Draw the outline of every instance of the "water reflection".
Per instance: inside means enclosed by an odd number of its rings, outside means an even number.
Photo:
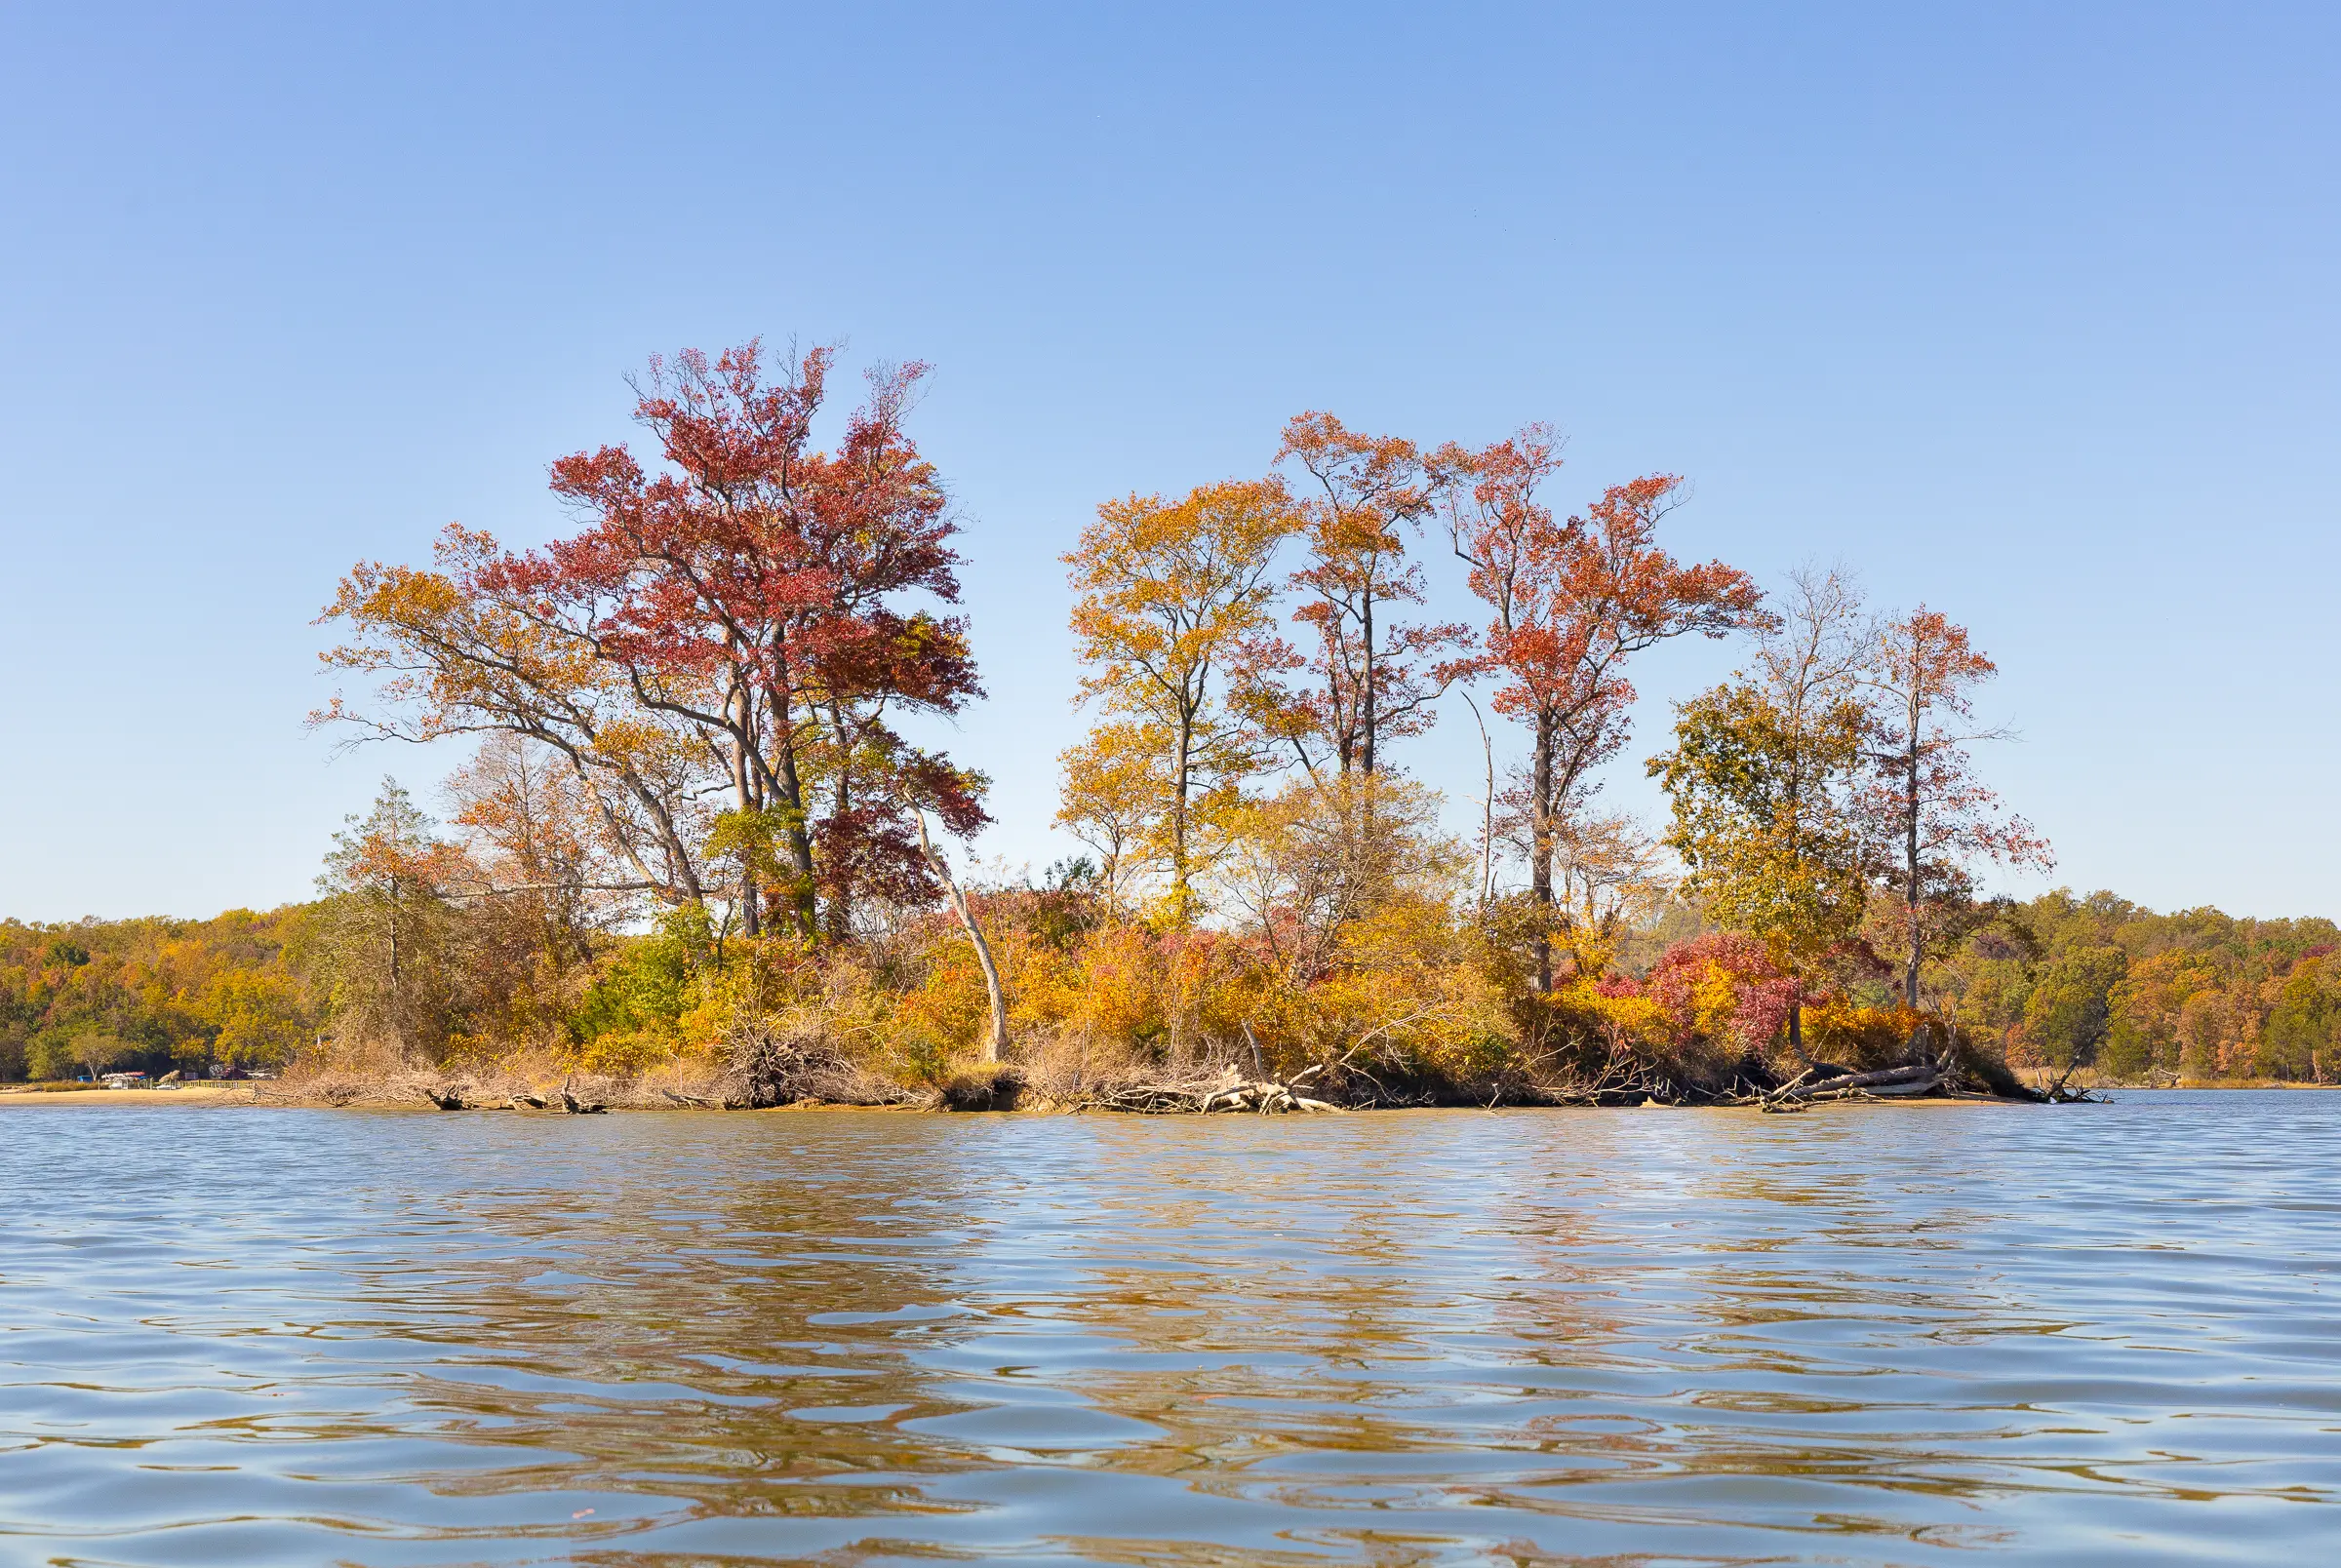
[[[1783,1118],[1697,1112],[1445,1114],[1289,1122],[807,1115],[552,1117],[23,1109],[0,1117],[0,1557],[85,1563],[686,1563],[1063,1560],[1125,1563],[1956,1562],[1964,1559],[2304,1560],[2341,1532],[2334,1491],[2338,1099],[2220,1093],[2056,1111],[1888,1108]]]

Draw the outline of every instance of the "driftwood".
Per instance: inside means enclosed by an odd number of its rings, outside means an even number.
[[[1815,1078],[1816,1069],[1808,1069],[1795,1079],[1755,1099],[1761,1109],[1768,1113],[1795,1112],[1811,1103],[1847,1099],[1918,1096],[1933,1092],[1944,1085],[1946,1075],[1942,1066],[1930,1063],[1861,1073],[1844,1074]]]
[[[1939,1071],[1909,1078],[1862,1086],[1859,1091],[1881,1097],[1905,1097],[1924,1095],[1933,1092],[1942,1086],[1944,1079]]]
[[[1312,1066],[1290,1080],[1247,1079],[1231,1064],[1215,1078],[1126,1085],[1100,1093],[1091,1104],[1101,1110],[1145,1115],[1206,1114],[1243,1112],[1269,1115],[1299,1113],[1336,1113],[1339,1107],[1296,1092],[1300,1084],[1321,1070]]]
[[[444,1111],[460,1111],[467,1108],[457,1089],[447,1086],[434,1086],[426,1083],[415,1085],[418,1092],[437,1109]]]
[[[1931,1063],[1825,1078],[1804,1085],[1794,1092],[1806,1095],[1860,1089],[1882,1092],[1913,1093],[1924,1091],[1909,1085],[1925,1084],[1929,1086],[1941,1077],[1941,1070]]]
[[[508,1102],[509,1108],[513,1110],[545,1110],[549,1104],[546,1098],[533,1091],[523,1091],[511,1095]]]
[[[566,1080],[558,1092],[564,1109],[567,1113],[579,1115],[602,1114],[607,1110],[606,1102],[582,1099],[571,1091],[570,1082]]]
[[[1968,1099],[2071,1099],[2079,1096],[2061,1082],[2046,1093],[2028,1089],[2015,1096],[1960,1062],[1954,1049],[1936,1060],[1859,1072],[1816,1062],[1784,1083],[1755,1063],[1732,1075],[1727,1083],[1678,1079],[1621,1052],[1597,1075],[1555,1081],[1521,1080],[1500,1086],[1485,1104],[1601,1107],[1724,1105],[1756,1108],[1769,1114],[1794,1114],[1830,1101],[1881,1101],[1926,1096]],[[1256,1066],[1249,1077],[1232,1063],[1213,1075],[1117,1085],[1097,1091],[1084,1104],[1091,1109],[1151,1115],[1203,1114],[1243,1111],[1264,1114],[1335,1111],[1342,1107],[1306,1095],[1304,1085],[1320,1072],[1339,1073],[1339,1062],[1310,1069],[1279,1082]],[[1372,1104],[1403,1103],[1376,1092]]]
[[[2093,1103],[2099,1098],[2085,1088],[2076,1089],[2067,1087],[2080,1063],[2076,1062],[2068,1066],[2055,1081],[2042,1094],[2044,1101],[2051,1104]]]
[[[677,1106],[692,1108],[708,1108],[713,1102],[699,1096],[684,1094],[662,1086],[659,1091],[663,1098]]]

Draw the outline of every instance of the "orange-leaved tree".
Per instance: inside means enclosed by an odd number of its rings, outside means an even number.
[[[590,595],[535,591],[512,580],[508,554],[486,532],[452,525],[441,533],[430,568],[361,563],[345,577],[320,620],[345,622],[349,640],[323,655],[327,667],[376,678],[376,706],[359,708],[337,694],[310,723],[348,725],[362,738],[426,743],[453,736],[508,734],[540,744],[562,760],[585,797],[603,847],[630,872],[628,891],[653,893],[670,904],[696,904],[705,894],[696,844],[705,828],[697,803],[703,749],[687,727],[641,709],[619,665],[599,657],[598,641],[611,607]]]
[[[640,905],[630,897],[621,872],[611,864],[580,779],[544,751],[510,732],[487,735],[473,761],[451,775],[446,786],[454,826],[465,833],[472,858],[487,884],[483,899],[519,932],[541,960],[558,993],[567,977],[592,967],[598,934],[621,924]]]
[[[1109,884],[1127,884],[1139,858],[1160,868],[1168,882],[1166,913],[1174,925],[1191,923],[1197,912],[1196,877],[1218,852],[1218,832],[1245,782],[1261,767],[1259,736],[1229,678],[1250,645],[1269,633],[1276,588],[1271,576],[1278,546],[1295,529],[1295,510],[1283,484],[1270,480],[1206,484],[1177,501],[1135,495],[1105,503],[1064,561],[1076,599],[1070,622],[1085,666],[1081,697],[1110,717],[1063,758],[1068,782],[1060,819],[1106,853]]]

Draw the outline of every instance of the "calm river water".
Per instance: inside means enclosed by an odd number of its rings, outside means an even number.
[[[1150,1564],[2341,1562],[2341,1094],[2133,1094],[2100,1107],[1840,1108],[1790,1118],[1703,1111],[1435,1113],[1313,1119],[933,1117],[860,1113],[564,1117],[41,1107],[0,1110],[0,1562],[77,1564],[866,1564],[968,1560]]]

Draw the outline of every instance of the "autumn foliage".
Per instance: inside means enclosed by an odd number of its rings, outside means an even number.
[[[954,714],[979,693],[963,620],[943,611],[957,600],[955,526],[938,479],[901,428],[921,366],[879,370],[834,451],[813,447],[811,428],[825,400],[832,352],[817,348],[774,375],[754,342],[711,360],[692,351],[652,365],[635,409],[666,465],[654,472],[622,446],[576,453],[552,464],[552,486],[584,527],[538,551],[507,552],[486,534],[451,526],[430,572],[362,564],[326,611],[352,634],[328,662],[383,680],[378,705],[361,715],[338,703],[322,716],[401,739],[503,732],[547,746],[568,764],[612,859],[632,875],[628,887],[671,908],[718,903],[747,936],[775,924],[805,938],[846,939],[865,900],[917,901],[936,890],[910,817],[925,809],[964,836],[983,826],[982,779],[903,739],[903,713]]]
[[[326,662],[357,688],[316,716],[348,738],[471,744],[436,821],[394,784],[334,843],[314,904],[201,925],[0,929],[1,1069],[54,1075],[95,1059],[277,1066],[361,1057],[452,1073],[544,1067],[693,1097],[781,1093],[743,1063],[814,1064],[822,1093],[896,1097],[1004,1068],[1045,1098],[1226,1062],[1357,1103],[1692,1099],[1779,1082],[1823,1063],[1874,1069],[1955,1046],[1975,1062],[2157,1075],[2325,1077],[2341,1035],[2341,937],[2054,896],[2020,907],[1986,895],[1988,869],[2049,864],[2044,841],[1980,783],[1972,749],[1999,734],[1974,712],[1993,664],[1939,611],[1872,618],[1847,579],[1807,573],[1768,600],[1743,568],[1679,556],[1673,519],[1689,489],[1672,473],[1596,481],[1566,502],[1560,438],[1539,424],[1481,447],[1369,432],[1315,410],[1262,435],[1256,471],[1105,500],[1062,557],[1087,734],[1064,754],[1056,823],[1087,850],[1039,874],[975,882],[952,856],[989,822],[986,779],[925,741],[940,719],[981,724],[977,631],[958,609],[964,524],[908,427],[924,366],[880,367],[840,415],[830,348],[776,357],[757,344],[652,361],[633,390],[642,444],[582,449],[549,467],[571,527],[533,550],[451,525],[425,566],[357,565],[324,612],[339,639]],[[1599,800],[1604,769],[1626,754],[1638,659],[1663,642],[1734,639],[1743,667],[1710,691],[1685,694],[1649,766],[1670,798],[1670,821],[1647,828]],[[1448,803],[1409,771],[1414,749],[1467,698],[1487,725],[1482,798]]]

